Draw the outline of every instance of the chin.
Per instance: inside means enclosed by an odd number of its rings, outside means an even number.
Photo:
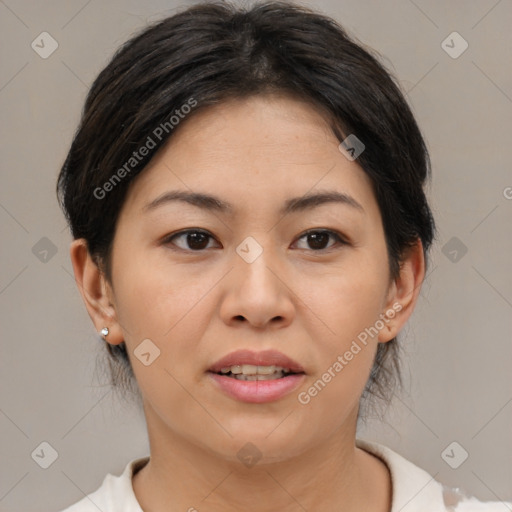
[[[286,429],[281,430],[275,428],[280,422],[274,422],[272,429],[258,428],[257,423],[237,431],[229,430],[233,437],[224,436],[220,444],[209,444],[208,448],[218,456],[228,461],[245,464],[248,468],[257,463],[259,465],[283,462],[300,455],[310,447],[304,438],[304,434],[297,435]]]

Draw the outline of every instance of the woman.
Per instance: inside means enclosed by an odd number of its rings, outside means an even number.
[[[109,353],[114,384],[136,384],[145,413],[151,456],[130,461],[121,476],[108,475],[99,489],[66,511],[270,511],[327,510],[393,512],[468,510],[480,504],[487,510],[503,510],[504,503],[481,503],[443,485],[386,446],[356,438],[357,423],[372,396],[389,401],[400,378],[397,335],[413,312],[426,271],[428,251],[436,231],[423,188],[429,175],[429,160],[424,141],[410,110],[394,80],[370,52],[350,39],[336,22],[310,10],[285,3],[262,3],[247,10],[211,2],[197,5],[153,25],[123,45],[91,87],[79,127],[59,177],[58,192],[74,238],[70,251],[76,280],[87,310]]]

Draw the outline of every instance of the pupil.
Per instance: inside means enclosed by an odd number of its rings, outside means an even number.
[[[327,233],[310,233],[312,234],[308,234],[308,244],[309,242],[312,247],[312,248],[319,249],[325,248],[326,243],[321,243],[323,238],[323,242],[327,242],[329,238],[329,234]],[[318,241],[319,237],[321,239],[319,244]],[[311,245],[311,240],[313,243]]]
[[[207,246],[207,237],[204,233],[196,232],[192,232],[194,233],[189,233],[187,236],[187,244],[188,242],[190,248],[195,249],[203,249],[205,244],[204,245],[205,240]],[[201,239],[202,236],[202,241]],[[199,242],[198,240],[199,237]]]

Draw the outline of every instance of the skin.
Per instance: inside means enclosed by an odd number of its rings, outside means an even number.
[[[392,497],[389,469],[381,460],[355,446],[357,411],[378,344],[388,342],[400,331],[415,307],[425,270],[421,241],[406,254],[398,279],[390,279],[382,218],[368,177],[356,161],[349,161],[338,149],[339,143],[320,114],[310,105],[288,96],[269,95],[228,102],[199,111],[182,122],[171,140],[132,183],[119,217],[112,250],[112,283],[108,282],[93,262],[83,239],[73,241],[70,252],[77,283],[96,330],[109,326],[108,342],[114,345],[125,341],[143,398],[151,452],[150,462],[133,477],[133,489],[143,509],[151,512],[182,510],[235,511],[302,510],[389,511]],[[274,347],[299,362],[306,369],[306,379],[299,389],[276,401],[262,404],[245,403],[226,396],[213,385],[206,370],[221,357],[241,347],[258,351]],[[357,335],[372,325],[395,304],[402,308],[306,406],[298,402],[297,393],[308,389],[350,346]],[[234,216],[205,210],[183,202],[169,203],[144,214],[143,206],[170,189],[214,194],[234,206]],[[322,189],[347,193],[362,205],[364,212],[343,204],[328,203],[284,216],[277,213],[287,199]],[[144,366],[132,353],[147,337],[162,351],[150,366]],[[264,252],[249,264],[234,250],[248,235],[257,240]],[[213,237],[202,239],[199,251],[187,243],[187,235],[165,241],[165,236],[192,228],[207,230]],[[349,243],[342,245],[331,236],[317,245],[302,234],[313,227],[338,232]],[[251,468],[241,463],[236,453],[249,441],[261,451],[261,459]]]

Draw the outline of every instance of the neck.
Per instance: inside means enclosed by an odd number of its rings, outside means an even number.
[[[251,466],[242,465],[238,459],[228,460],[205,447],[198,446],[171,431],[146,411],[147,416],[156,421],[148,421],[148,428],[151,456],[147,465],[134,476],[133,485],[136,496],[142,508],[156,512],[164,511],[206,509],[212,512],[233,512],[246,509],[256,512],[264,512],[270,509],[288,512],[303,510],[316,510],[322,505],[329,509],[336,505],[345,512],[354,512],[368,509],[377,512],[389,512],[391,499],[391,481],[387,466],[380,460],[355,446],[355,429],[357,410],[353,416],[352,428],[339,430],[322,443],[293,456],[272,462],[265,462],[265,458]]]

